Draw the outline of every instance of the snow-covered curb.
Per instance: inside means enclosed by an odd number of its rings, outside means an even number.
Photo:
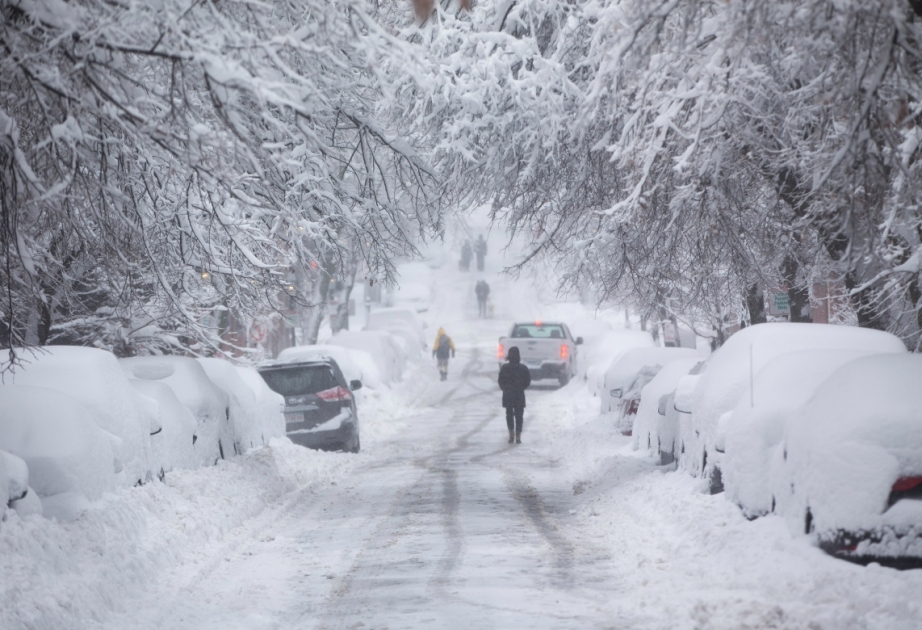
[[[286,494],[334,481],[358,461],[351,455],[311,451],[292,444],[286,439],[277,439],[268,446],[209,468],[174,472],[161,482],[107,494],[70,524],[37,517],[21,518],[12,510],[0,528],[0,628],[72,628],[82,626],[80,620],[93,619],[107,611],[119,610],[121,602],[148,586],[170,568],[199,556],[207,558],[209,546],[225,543],[234,530],[265,511],[281,509]]]

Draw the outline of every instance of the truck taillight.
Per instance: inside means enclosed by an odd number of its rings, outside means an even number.
[[[568,357],[569,350],[567,345],[563,344],[560,347],[560,358],[563,359],[567,359]]]
[[[499,360],[504,360],[505,358],[504,345],[499,343],[498,347],[497,356]]]
[[[338,386],[336,387],[318,392],[315,395],[322,400],[326,402],[347,401],[352,398],[352,394],[343,387]]]

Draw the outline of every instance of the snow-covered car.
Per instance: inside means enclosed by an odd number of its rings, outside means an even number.
[[[532,380],[555,379],[564,387],[577,373],[578,357],[578,346],[584,342],[581,337],[574,338],[566,324],[555,322],[533,321],[512,324],[509,334],[499,339],[497,358],[501,367],[510,347],[519,347],[521,362],[528,367]]]
[[[642,390],[633,428],[633,441],[635,448],[646,449],[653,452],[657,457],[661,465],[671,464],[675,461],[681,450],[681,443],[679,439],[679,413],[672,404],[672,397],[679,380],[690,372],[694,367],[702,362],[704,358],[682,358],[669,362],[662,367]]]
[[[649,348],[632,348],[624,351],[613,359],[604,375],[603,388],[600,404],[602,413],[616,412],[616,421],[623,434],[631,434],[634,415],[626,412],[636,412],[637,407],[630,402],[636,399],[638,404],[642,387],[663,366],[675,360],[701,358],[695,349],[670,347],[651,347]],[[646,382],[641,383],[631,392],[631,387],[645,368],[647,369]],[[621,406],[626,400],[628,404],[626,408]]]
[[[28,470],[27,482],[29,490],[24,499],[34,490],[41,503],[41,511],[47,517],[70,520],[104,492],[114,489],[117,483],[116,462],[110,437],[96,423],[93,413],[78,399],[55,389],[25,385],[5,385],[0,388],[0,449],[24,461]]]
[[[165,355],[124,358],[118,361],[121,368],[130,378],[163,382],[171,388],[181,403],[191,411],[196,420],[196,437],[194,448],[198,465],[214,465],[218,460],[234,455],[234,438],[230,418],[229,400],[227,394],[210,380],[201,364],[193,358],[179,356]]]
[[[193,468],[197,465],[195,457],[194,444],[197,439],[196,432],[196,421],[190,410],[183,405],[169,386],[159,381],[129,378],[129,382],[140,394],[151,401],[161,430],[151,435],[151,460],[155,474],[162,480],[167,472],[180,468]]]
[[[373,357],[383,384],[391,384],[401,380],[407,357],[401,345],[390,332],[374,330],[350,331],[343,330],[338,332],[328,340],[327,344],[366,352]]]
[[[619,329],[606,332],[591,343],[586,343],[581,350],[580,365],[593,395],[601,397],[603,392],[605,371],[611,363],[613,359],[625,351],[632,348],[650,348],[656,345],[649,332],[633,330],[623,330]]]
[[[242,454],[255,447],[265,445],[270,438],[283,436],[285,426],[281,408],[283,403],[279,397],[273,413],[266,414],[258,402],[255,391],[244,379],[237,367],[229,361],[221,358],[198,358],[198,362],[202,365],[209,379],[227,394],[229,406],[229,418],[233,433],[233,446],[235,454]]]
[[[728,499],[738,504],[747,518],[754,518],[772,512],[775,501],[770,481],[772,463],[778,454],[787,423],[798,417],[797,412],[809,399],[818,387],[828,376],[847,363],[871,353],[858,350],[804,350],[781,355],[770,361],[753,378],[751,395],[741,396],[726,423],[725,444],[716,446],[722,450],[722,478]]]
[[[293,442],[310,448],[356,452],[360,451],[360,429],[355,400],[352,392],[362,387],[361,381],[355,380],[348,383],[334,359],[329,358],[294,362],[272,362],[258,367],[259,373],[271,389],[284,397],[285,407],[286,434]]]
[[[28,466],[24,460],[6,451],[0,450],[0,520],[4,519],[5,509],[11,508],[17,511],[21,517],[30,514],[42,515],[41,501],[34,490],[29,487],[28,476]]]
[[[828,377],[785,429],[780,465],[787,469],[783,479],[787,491],[778,496],[778,511],[787,518],[793,529],[815,533],[821,548],[838,557],[856,561],[873,561],[899,566],[922,564],[922,385],[922,355],[906,353],[868,356],[850,361]]]
[[[700,375],[684,377],[695,381],[689,400],[681,400],[680,393],[691,389],[679,382],[676,395],[676,407],[691,414],[689,418],[690,428],[682,434],[685,451],[680,460],[680,466],[694,475],[699,475],[707,479],[712,493],[723,492],[722,472],[720,460],[724,450],[726,426],[732,411],[742,397],[748,395],[751,378],[773,359],[788,353],[809,349],[854,350],[872,353],[906,353],[904,343],[894,335],[881,331],[854,327],[823,324],[785,322],[759,324],[745,328],[732,336],[714,353],[709,357]]]
[[[17,369],[10,380],[13,384],[48,388],[62,392],[81,402],[97,425],[110,435],[117,459],[122,463],[122,484],[131,486],[151,480],[155,472],[150,459],[150,435],[159,432],[160,426],[150,424],[155,417],[150,414],[148,404],[131,385],[119,366],[119,362],[111,352],[93,348],[70,346],[48,346],[27,356],[25,364]]]
[[[414,309],[403,307],[391,307],[372,311],[368,314],[364,330],[369,331],[381,331],[388,332],[403,340],[405,350],[408,357],[412,358],[417,356],[428,347],[424,332],[425,326]]]

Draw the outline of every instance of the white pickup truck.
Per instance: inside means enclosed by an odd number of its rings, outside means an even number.
[[[546,379],[557,379],[563,387],[577,372],[577,346],[583,343],[582,337],[574,338],[565,324],[536,321],[524,323],[514,323],[508,336],[500,337],[497,356],[501,366],[510,348],[516,345],[519,349],[522,363],[528,367],[533,380]]]

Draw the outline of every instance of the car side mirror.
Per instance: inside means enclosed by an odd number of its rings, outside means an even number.
[[[664,394],[659,398],[658,405],[658,414],[662,416],[666,416],[667,408],[669,394]]]
[[[610,396],[614,398],[621,398],[623,393],[623,390],[619,388],[620,389],[614,389],[610,390]]]
[[[584,341],[582,337],[577,337],[575,341],[576,345],[580,345],[584,343]]]
[[[350,381],[350,388],[353,392],[362,388],[362,383],[359,379],[355,379]]]
[[[675,410],[682,413],[692,413],[692,408],[695,388],[700,377],[699,375],[686,375],[679,380],[675,392],[673,405]]]

